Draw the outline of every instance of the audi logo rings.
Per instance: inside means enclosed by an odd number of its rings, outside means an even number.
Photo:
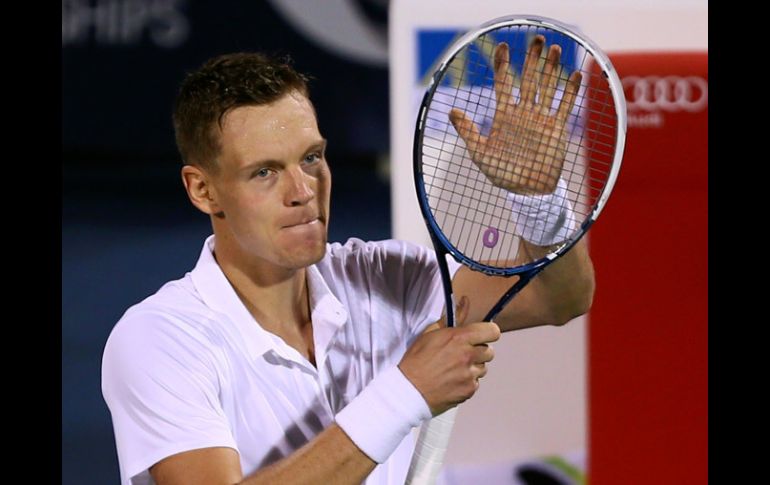
[[[702,77],[694,76],[651,76],[642,77],[638,76],[628,76],[623,78],[622,82],[627,100],[627,106],[628,110],[665,111],[673,112],[680,111],[697,112],[706,108],[708,100],[708,81]]]

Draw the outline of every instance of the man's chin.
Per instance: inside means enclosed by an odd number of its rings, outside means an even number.
[[[294,250],[287,254],[287,258],[293,268],[298,269],[307,267],[317,263],[323,259],[326,253],[326,239],[322,241],[318,241]]]

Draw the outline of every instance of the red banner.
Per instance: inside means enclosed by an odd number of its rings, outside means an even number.
[[[707,483],[707,343],[708,293],[707,240],[708,52],[615,54],[611,58],[624,84],[628,107],[628,129],[625,154],[618,182],[599,221],[589,234],[590,251],[596,270],[597,289],[589,320],[589,473],[591,485],[703,484]]]

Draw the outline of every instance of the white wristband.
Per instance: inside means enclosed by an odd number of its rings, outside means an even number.
[[[555,191],[551,194],[539,195],[525,195],[508,192],[507,196],[511,209],[518,234],[530,243],[541,246],[548,246],[566,240],[576,228],[575,216],[570,202],[567,196],[567,186],[565,181],[560,178]]]
[[[373,379],[360,394],[335,416],[335,421],[364,453],[377,463],[384,463],[410,431],[432,415],[429,407],[420,393],[404,375],[398,367],[395,366],[386,370]]]

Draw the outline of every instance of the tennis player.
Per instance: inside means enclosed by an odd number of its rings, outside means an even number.
[[[453,288],[459,299],[458,328],[447,328],[440,322],[444,301],[434,251],[396,239],[376,242],[351,239],[344,244],[327,242],[332,177],[325,153],[327,142],[319,129],[305,78],[283,60],[251,52],[214,57],[184,79],[178,95],[173,120],[182,161],[181,178],[192,205],[210,216],[213,234],[204,241],[196,266],[182,278],[166,283],[155,294],[128,309],[112,330],[103,355],[102,390],[112,416],[122,483],[170,485],[336,483],[403,484],[414,445],[409,430],[475,394],[500,332],[542,325],[561,325],[588,311],[594,294],[593,268],[583,241],[529,284],[492,323],[478,322],[511,282],[453,266]],[[522,241],[532,260],[547,249]]]

